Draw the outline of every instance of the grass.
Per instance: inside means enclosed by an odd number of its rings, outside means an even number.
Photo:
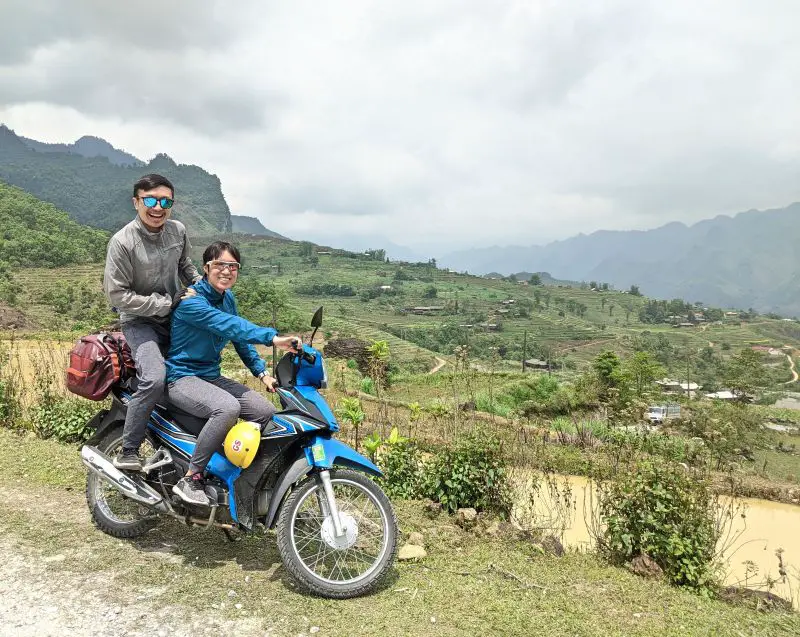
[[[796,635],[800,630],[800,615],[779,612],[768,614],[707,599],[606,566],[591,555],[569,554],[562,558],[539,555],[528,542],[498,540],[490,542],[459,530],[446,516],[432,521],[424,516],[418,503],[398,503],[401,530],[424,532],[429,555],[421,564],[399,563],[388,587],[369,598],[337,602],[305,596],[295,591],[281,569],[273,537],[246,537],[234,543],[225,542],[222,535],[189,528],[167,521],[139,541],[119,542],[93,529],[87,519],[81,492],[85,481],[76,449],[0,430],[0,484],[21,497],[9,497],[0,525],[0,534],[45,557],[58,554],[65,559],[48,563],[48,574],[56,581],[73,573],[96,572],[109,587],[103,594],[117,597],[121,605],[137,595],[161,591],[151,602],[157,607],[177,604],[186,607],[218,609],[229,616],[260,620],[277,635],[307,633],[311,625],[320,627],[319,635],[577,635],[758,635],[763,636]]]

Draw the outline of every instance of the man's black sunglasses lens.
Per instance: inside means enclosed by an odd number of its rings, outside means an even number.
[[[173,206],[174,200],[167,197],[163,197],[159,198],[151,196],[141,197],[142,203],[149,208],[155,207],[156,203],[159,203],[162,209],[168,209]]]

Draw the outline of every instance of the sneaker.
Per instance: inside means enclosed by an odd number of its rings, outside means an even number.
[[[114,458],[112,463],[114,467],[122,470],[141,471],[142,467],[142,463],[137,450],[123,448]]]
[[[185,502],[189,504],[207,506],[211,505],[209,499],[205,492],[205,483],[202,477],[188,477],[184,476],[172,489],[172,492],[177,495]]]

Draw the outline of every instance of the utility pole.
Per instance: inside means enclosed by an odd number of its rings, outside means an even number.
[[[525,330],[524,333],[523,345],[522,360],[522,370],[524,373],[525,369],[526,354],[527,340],[527,330]]]
[[[687,372],[686,379],[687,389],[686,387],[687,395],[687,399],[691,400],[690,381],[690,360],[691,352],[687,347],[687,353],[686,357],[687,365]]]

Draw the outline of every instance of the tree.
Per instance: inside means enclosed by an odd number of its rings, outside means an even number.
[[[639,351],[625,361],[623,365],[623,372],[625,379],[628,383],[632,392],[639,398],[644,398],[653,393],[655,387],[654,382],[658,379],[663,377],[665,373],[665,369],[646,352]]]
[[[744,348],[730,359],[725,367],[724,376],[724,382],[737,397],[737,402],[746,402],[755,392],[756,388],[764,384],[766,375],[758,353],[749,348]]]
[[[365,415],[359,398],[342,398],[336,410],[336,414],[341,421],[353,425],[354,429],[355,442],[355,446],[358,447],[359,441],[359,428],[365,419]]]
[[[310,257],[313,253],[313,249],[314,247],[312,243],[305,241],[300,242],[299,251],[300,256],[306,258]]]
[[[621,362],[617,354],[610,350],[606,350],[599,354],[593,361],[592,366],[601,384],[606,388],[616,386],[619,378],[619,374],[621,367]]]
[[[427,287],[423,293],[423,298],[429,299],[436,298],[438,294],[438,289],[432,285]]]
[[[535,274],[532,274],[529,280],[529,284],[533,286],[538,286],[542,285],[542,281],[541,276],[537,273],[533,273]]]
[[[634,296],[642,296],[638,285],[631,285],[628,293]]]

